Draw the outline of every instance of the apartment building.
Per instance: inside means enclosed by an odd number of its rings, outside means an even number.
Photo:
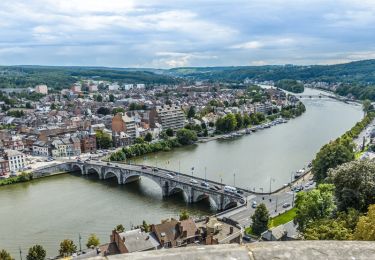
[[[112,132],[115,134],[119,134],[122,132],[126,133],[133,141],[136,137],[136,126],[135,121],[133,117],[129,117],[127,114],[117,113],[112,119]]]
[[[163,130],[171,129],[175,131],[176,131],[184,127],[185,117],[185,115],[183,111],[180,106],[174,105],[168,106],[170,105],[166,105],[162,106],[158,106],[151,110],[150,113],[149,117],[150,123],[151,128],[155,128],[157,123],[160,124]]]
[[[12,171],[16,172],[26,167],[27,166],[26,157],[24,154],[18,151],[14,150],[5,150],[5,159],[8,160],[9,164],[9,170]]]

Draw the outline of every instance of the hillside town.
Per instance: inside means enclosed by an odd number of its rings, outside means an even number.
[[[217,135],[256,125],[282,117],[288,119],[300,114],[289,113],[302,104],[296,97],[275,88],[264,89],[250,84],[238,88],[197,82],[192,85],[164,85],[156,86],[141,84],[123,84],[91,80],[82,80],[59,91],[50,88],[46,85],[38,85],[33,88],[25,89],[21,92],[1,91],[0,102],[1,111],[0,116],[0,144],[1,149],[0,175],[4,178],[41,165],[59,158],[79,159],[81,155],[107,154],[109,149],[124,147],[147,140],[149,142],[157,142],[168,130],[171,136],[181,129],[186,128],[193,129],[200,140],[206,140]],[[240,122],[237,126],[227,129],[223,126],[219,126],[218,120],[224,119],[227,114],[235,115]]]

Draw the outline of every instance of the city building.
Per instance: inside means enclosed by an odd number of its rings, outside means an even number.
[[[15,150],[5,150],[5,157],[4,159],[8,160],[9,164],[9,169],[12,173],[12,171],[16,172],[23,169],[27,166],[26,158],[25,154]]]
[[[133,230],[127,231],[119,233],[113,229],[110,239],[110,243],[115,243],[118,249],[119,253],[129,253],[145,251],[154,250],[160,248],[160,244],[157,239],[153,233],[147,233],[138,228]]]
[[[168,106],[170,105],[166,105],[162,106],[158,106],[151,110],[150,113],[149,117],[150,125],[151,128],[155,128],[157,123],[161,125],[163,130],[171,129],[175,131],[176,131],[184,127],[185,117],[185,115],[183,111],[180,106],[174,105]]]
[[[32,154],[36,156],[44,156],[46,157],[51,155],[50,152],[50,146],[47,142],[41,141],[37,141],[33,143],[32,148]]]
[[[113,135],[119,134],[122,132],[126,133],[133,141],[136,137],[136,126],[135,121],[133,117],[129,117],[125,112],[125,114],[121,113],[117,113],[112,119],[112,131]]]
[[[37,85],[35,88],[35,92],[38,93],[46,95],[48,94],[48,89],[47,85]]]
[[[9,165],[9,161],[3,158],[0,158],[0,176],[8,174],[10,171]]]

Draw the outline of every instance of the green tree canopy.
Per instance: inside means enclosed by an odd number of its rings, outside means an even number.
[[[100,241],[98,237],[94,234],[90,234],[90,235],[86,244],[87,248],[93,247],[97,247],[100,243]]]
[[[195,109],[195,107],[194,106],[190,106],[190,107],[187,114],[187,118],[194,118],[195,116],[195,112],[196,114]]]
[[[254,234],[259,235],[268,229],[269,217],[269,213],[264,203],[261,203],[256,209],[254,214],[253,214],[251,218],[252,220],[252,230]]]
[[[176,134],[177,139],[180,144],[185,145],[191,144],[197,141],[197,135],[195,131],[187,129],[181,129],[177,131]]]
[[[121,224],[120,224],[116,226],[115,229],[118,233],[121,233],[125,231],[125,229],[123,225]]]
[[[14,260],[14,258],[12,258],[10,254],[5,250],[0,250],[0,260]]]
[[[34,245],[34,246],[30,248],[26,257],[27,260],[44,260],[46,257],[46,250],[40,245]]]
[[[333,195],[334,187],[332,184],[321,184],[316,188],[307,192],[298,192],[295,205],[296,209],[296,215],[295,220],[298,224],[298,229],[303,232],[306,228],[311,222],[330,217],[336,208]]]
[[[180,213],[179,219],[180,221],[189,219],[189,214],[187,210],[182,210]]]
[[[110,135],[106,133],[101,130],[97,130],[96,133],[97,148],[102,149],[107,149],[111,147],[112,147],[112,139]]]
[[[354,159],[354,155],[353,151],[339,141],[335,141],[323,146],[317,154],[315,158],[312,163],[312,170],[315,179],[318,183],[322,183],[325,179],[327,177],[327,173],[330,168],[334,168],[337,166],[350,161]]]
[[[230,132],[235,130],[237,126],[237,123],[235,115],[231,113],[229,113],[223,117],[219,118],[216,122],[216,129],[222,132]]]
[[[372,105],[371,106],[371,101],[367,99],[365,99],[362,103],[362,107],[363,111],[365,114],[365,115],[369,112]]]
[[[170,128],[169,127],[166,131],[167,136],[172,137],[173,137],[174,133],[172,129]]]
[[[352,231],[346,227],[344,221],[338,221],[335,219],[319,219],[309,223],[303,233],[304,239],[309,240],[350,240],[352,237]]]
[[[365,240],[370,241],[368,240],[374,241],[375,239],[375,204],[369,206],[367,215],[365,216],[360,217],[355,230],[354,237],[357,240]]]
[[[152,134],[149,132],[145,135],[144,141],[145,140],[147,142],[151,142],[153,138]]]
[[[335,195],[339,210],[346,210],[349,208],[354,208],[362,212],[365,212],[370,204],[375,204],[375,162],[367,160],[356,160],[341,165],[338,167],[329,171],[329,181],[335,185]]]
[[[70,256],[77,251],[77,248],[73,241],[68,239],[64,239],[60,244],[60,247],[59,252],[60,256],[67,257],[65,256]]]

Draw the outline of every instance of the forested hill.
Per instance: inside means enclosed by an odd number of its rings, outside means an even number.
[[[154,72],[159,72],[158,70],[148,69],[129,69],[113,68],[91,67],[60,67],[38,66],[2,66],[0,69],[0,88],[21,88],[34,87],[39,84],[47,84],[49,88],[58,89],[66,88],[78,80],[83,79],[89,79],[115,81],[121,83],[134,83],[157,84],[173,84],[182,80],[170,75],[164,75]]]
[[[295,80],[312,81],[339,82],[366,84],[375,84],[375,60],[364,60],[349,63],[332,65],[314,65],[310,66],[282,65],[251,66],[239,67],[202,67],[196,68],[192,67],[182,68],[177,68],[169,70],[170,73],[177,76],[182,76],[200,80],[223,81],[223,80],[228,81],[241,82],[247,78],[261,81],[268,80],[295,79]]]

